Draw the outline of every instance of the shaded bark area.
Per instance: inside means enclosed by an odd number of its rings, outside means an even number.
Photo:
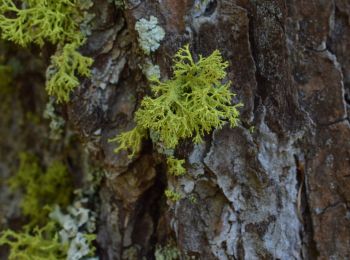
[[[190,0],[128,0],[123,10],[106,0],[96,0],[91,11],[96,14],[91,35],[81,52],[95,58],[92,78],[84,81],[74,93],[67,107],[67,120],[73,125],[95,161],[106,173],[100,191],[101,204],[97,239],[101,259],[152,259],[157,245],[165,245],[174,240],[183,258],[210,259],[350,259],[350,125],[348,112],[350,108],[350,0],[323,0],[214,0],[210,1]],[[159,49],[147,59],[160,66],[162,79],[171,78],[172,55],[184,44],[189,43],[194,56],[208,55],[218,48],[229,63],[228,79],[232,81],[232,91],[238,94],[234,99],[243,103],[240,126],[232,129],[227,126],[220,130],[214,130],[201,145],[193,145],[190,140],[184,140],[176,151],[177,157],[186,159],[187,175],[176,179],[167,176],[164,158],[156,152],[149,140],[145,140],[142,152],[132,160],[124,153],[114,154],[115,143],[109,143],[108,139],[133,127],[133,114],[143,97],[149,93],[149,85],[139,66],[147,61],[137,43],[136,20],[155,16],[167,34]],[[167,202],[163,194],[167,185],[182,193],[183,198],[175,203]]]

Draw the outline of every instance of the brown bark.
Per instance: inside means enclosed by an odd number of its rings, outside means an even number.
[[[184,258],[200,259],[350,259],[350,126],[349,122],[350,94],[350,0],[220,0],[204,1],[206,6],[198,0],[129,0],[122,11],[106,0],[96,0],[92,11],[96,13],[92,34],[82,52],[95,58],[92,80],[85,80],[75,93],[68,107],[67,118],[81,136],[83,142],[89,149],[93,160],[108,172],[100,190],[101,207],[97,240],[101,259],[153,259],[156,245],[164,245],[173,240]],[[151,15],[156,17],[167,34],[160,47],[151,57],[153,63],[160,65],[162,79],[171,77],[172,56],[182,45],[189,43],[194,54],[208,55],[218,48],[229,63],[228,78],[233,82],[232,89],[243,104],[240,126],[232,129],[227,126],[206,136],[203,144],[195,145],[189,140],[184,140],[176,150],[177,157],[186,159],[187,174],[179,179],[167,178],[165,159],[154,150],[151,142],[146,140],[141,153],[133,159],[128,159],[125,153],[114,154],[115,143],[109,143],[108,139],[133,127],[133,114],[142,99],[149,91],[149,85],[139,66],[146,61],[138,45],[135,24],[141,18],[149,19]],[[163,191],[168,184],[179,189],[186,195],[178,203],[167,203]]]

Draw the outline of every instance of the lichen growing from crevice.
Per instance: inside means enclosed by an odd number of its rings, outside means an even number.
[[[146,130],[155,133],[159,136],[159,141],[163,144],[166,149],[172,149],[176,147],[181,139],[192,138],[194,143],[201,143],[203,136],[213,130],[222,128],[228,121],[231,127],[235,127],[238,123],[239,119],[239,113],[238,109],[242,104],[232,105],[232,98],[236,95],[230,91],[230,82],[223,84],[221,82],[226,76],[225,70],[228,66],[228,62],[224,61],[218,49],[206,58],[199,55],[199,60],[195,62],[190,52],[188,44],[177,52],[174,58],[174,64],[173,68],[174,74],[173,78],[163,82],[153,79],[151,88],[154,96],[147,96],[142,100],[140,108],[136,111],[135,116],[136,127],[130,131],[122,134],[110,141],[117,141],[120,145],[115,151],[127,150],[131,151],[131,156],[135,155],[140,149],[140,142],[145,136]]]

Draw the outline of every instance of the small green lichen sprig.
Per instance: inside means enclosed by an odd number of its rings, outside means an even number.
[[[73,89],[79,85],[79,80],[76,75],[84,76],[85,77],[89,77],[91,73],[90,68],[93,62],[93,59],[82,56],[76,49],[79,47],[77,43],[72,43],[64,45],[63,50],[58,50],[56,54],[52,58],[52,63],[48,70],[47,76],[48,80],[47,82],[46,89],[49,95],[56,96],[58,102],[69,102],[69,94]]]
[[[175,191],[170,189],[166,189],[165,191],[165,195],[167,198],[169,200],[174,203],[178,201],[182,198],[181,194]]]
[[[48,75],[47,89],[49,94],[57,97],[57,102],[67,102],[71,91],[79,85],[78,76],[89,76],[90,72],[89,68],[93,62],[91,58],[85,57],[78,52],[78,48],[84,44],[85,38],[79,28],[79,24],[84,16],[84,12],[80,8],[82,3],[81,0],[25,0],[19,1],[19,9],[13,0],[2,0],[0,4],[0,22],[1,38],[12,41],[24,47],[31,43],[43,46],[45,42],[49,42],[58,46],[57,52],[52,59],[52,63]]]
[[[181,139],[190,138],[196,143],[202,142],[203,136],[214,128],[219,129],[228,121],[232,127],[237,126],[239,119],[239,113],[238,108],[243,105],[240,103],[232,105],[232,98],[236,95],[229,90],[231,82],[224,84],[221,83],[226,76],[225,70],[228,66],[228,62],[224,61],[219,51],[215,50],[211,55],[207,57],[199,56],[198,62],[195,62],[190,52],[188,44],[177,52],[174,58],[174,77],[164,82],[153,78],[151,88],[153,93],[152,97],[148,96],[143,99],[140,107],[135,114],[136,128],[128,132],[121,134],[110,141],[116,141],[121,145],[114,151],[131,150],[131,156],[135,155],[140,149],[140,142],[145,136],[146,129],[159,134],[159,142],[163,143],[166,149],[174,149]]]
[[[170,175],[178,177],[179,176],[183,176],[186,172],[186,170],[183,165],[185,162],[185,160],[176,159],[174,156],[170,156],[166,158],[168,159],[167,160],[168,172]]]

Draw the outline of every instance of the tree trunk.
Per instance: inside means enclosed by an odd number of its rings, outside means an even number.
[[[82,144],[88,149],[91,163],[100,166],[106,174],[101,183],[97,236],[98,253],[101,259],[154,259],[155,252],[165,252],[159,248],[178,248],[182,259],[350,259],[350,123],[348,114],[350,106],[350,0],[344,0],[160,0],[128,0],[122,9],[107,0],[96,0],[91,10],[96,16],[93,22],[92,33],[81,53],[95,58],[92,78],[84,80],[67,106],[66,119],[80,135]],[[142,151],[130,160],[125,152],[113,153],[118,143],[109,143],[109,139],[134,127],[134,113],[143,97],[149,93],[149,84],[141,66],[150,61],[160,67],[162,81],[172,76],[172,57],[178,49],[188,43],[194,57],[207,56],[217,49],[229,63],[227,79],[233,82],[231,90],[238,95],[234,98],[242,103],[239,127],[216,129],[205,137],[203,143],[196,145],[190,140],[183,140],[175,152],[178,158],[185,159],[187,174],[177,179],[169,176],[163,156],[158,153],[150,140],[144,140]],[[155,16],[166,34],[159,48],[148,56],[142,53],[135,24],[142,18],[149,20],[151,16]],[[170,186],[183,197],[177,202],[167,201],[163,191]],[[17,138],[18,134],[8,132],[0,135]],[[76,155],[81,150],[75,149],[72,153]]]

